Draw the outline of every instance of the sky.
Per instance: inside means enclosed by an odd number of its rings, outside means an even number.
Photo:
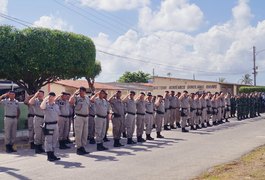
[[[93,39],[97,50],[97,59],[101,62],[102,72],[95,80],[101,82],[108,82],[115,81],[126,71],[140,71],[160,76],[168,76],[181,78],[216,81],[220,78],[225,78],[226,82],[239,83],[244,74],[253,74],[253,46],[257,47],[256,64],[258,68],[257,85],[265,85],[265,39],[265,1],[257,0],[145,0],[41,0],[0,0],[0,13],[8,15],[26,21],[29,26],[53,28],[85,35]],[[8,24],[20,28],[25,28],[25,26],[0,17],[0,24]]]

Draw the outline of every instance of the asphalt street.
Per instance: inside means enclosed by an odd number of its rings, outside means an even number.
[[[130,146],[128,145],[122,148],[112,148],[113,141],[105,143],[111,150],[103,152],[96,152],[96,146],[88,144],[86,149],[92,152],[86,156],[76,156],[74,144],[70,150],[57,150],[57,154],[61,157],[61,160],[54,163],[48,162],[45,154],[41,155],[34,154],[33,150],[27,149],[20,149],[16,154],[7,154],[0,151],[0,179],[50,179],[76,179],[80,180],[85,179],[99,180],[103,179],[114,180],[152,180],[160,179],[175,180],[183,180],[192,178],[204,171],[215,165],[233,160],[238,158],[244,154],[261,145],[265,144],[265,114],[261,117],[240,121],[233,119],[228,123],[221,125],[187,133],[181,133],[180,129],[169,131],[163,131],[162,134],[167,138],[163,139],[157,139],[140,144]],[[154,131],[151,136],[156,136]],[[121,140],[125,144],[126,140]]]

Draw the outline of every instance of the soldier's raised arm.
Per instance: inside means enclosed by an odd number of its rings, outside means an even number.
[[[75,96],[79,93],[79,89],[77,89],[72,95],[69,99],[69,103],[72,105],[74,105],[75,101]]]
[[[35,93],[34,96],[33,95],[29,101],[29,104],[32,105],[35,103],[35,99],[36,99],[39,93],[39,91]]]
[[[46,96],[40,105],[40,108],[44,110],[45,108],[46,110],[46,104],[49,97],[48,95],[47,98]]]
[[[29,103],[30,99],[35,95],[33,94],[34,95],[30,95],[25,98],[24,104],[29,105],[31,105]]]

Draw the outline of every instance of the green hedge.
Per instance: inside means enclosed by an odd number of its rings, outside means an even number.
[[[27,120],[28,108],[24,103],[20,103],[20,107],[21,113],[18,123],[18,130],[28,129],[27,128]],[[4,129],[4,110],[3,106],[0,106],[0,133],[2,133]]]
[[[258,92],[265,92],[265,87],[263,86],[254,86],[256,87],[252,86],[254,87],[243,86],[239,88],[239,92],[241,93],[245,93]]]

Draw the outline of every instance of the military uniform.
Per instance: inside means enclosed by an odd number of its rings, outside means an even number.
[[[168,126],[170,122],[170,105],[169,96],[165,96],[164,99],[165,114],[164,115],[164,130],[170,130],[168,127]]]
[[[189,106],[189,101],[188,97],[182,96],[179,98],[181,110],[181,122],[182,132],[188,132],[185,128],[187,124],[187,121],[189,113],[190,105]]]
[[[200,129],[199,123],[200,125],[202,121],[202,107],[201,102],[199,98],[198,98],[194,99],[194,100],[196,104],[196,108],[195,119],[195,124],[197,129]]]
[[[169,100],[170,102],[170,125],[171,129],[177,129],[174,126],[174,125],[176,122],[176,126],[180,127],[179,123],[180,121],[180,111],[179,113],[180,106],[179,102],[178,97],[174,96],[170,96]]]
[[[145,104],[146,113],[145,118],[146,134],[146,139],[149,140],[155,140],[151,137],[152,127],[152,126],[154,122],[154,104],[152,100],[149,101],[148,99]]]
[[[45,102],[46,104],[46,106],[44,110],[44,117],[45,141],[45,150],[49,159],[46,160],[51,161],[59,160],[61,158],[57,158],[54,154],[55,149],[58,142],[59,131],[58,124],[58,122],[57,124],[59,118],[60,112],[59,106],[55,103],[50,104],[49,102]]]
[[[242,120],[243,118],[243,110],[242,101],[242,97],[240,96],[241,97],[237,97],[236,100],[236,104],[237,114],[237,118],[238,120]]]
[[[96,115],[94,120],[95,122],[95,135],[97,146],[97,150],[102,151],[102,150],[106,150],[109,148],[104,147],[103,144],[104,140],[103,140],[106,134],[106,127],[108,111],[108,102],[103,98],[96,98],[94,104],[95,102],[95,113]]]
[[[212,97],[211,103],[212,101],[212,117],[213,125],[217,125],[218,119],[219,121],[218,116],[218,110],[219,112],[218,107],[219,105],[217,99],[213,98]]]
[[[127,144],[132,144],[136,143],[132,140],[133,134],[135,130],[135,123],[136,107],[136,103],[134,99],[127,99],[124,101],[125,105],[126,114],[125,119],[125,124],[127,132],[127,140],[128,138]]]
[[[235,97],[233,97],[230,99],[231,105],[231,112],[230,110],[231,114],[231,117],[235,117],[236,111],[236,101]]]
[[[111,115],[110,110],[111,112],[111,107],[110,103],[106,100],[107,104],[107,110],[106,125],[105,136],[103,140],[105,141],[103,142],[107,142],[110,141],[107,137],[107,133],[109,129],[109,123],[111,119],[112,116]]]
[[[28,124],[29,138],[29,142],[32,150],[33,148],[34,150],[34,122],[33,124],[34,116],[34,110],[33,106],[28,104]]]
[[[136,128],[137,142],[144,142],[146,141],[142,138],[143,130],[144,132],[145,116],[145,111],[146,113],[145,104],[146,102],[143,100],[139,100],[141,99],[137,100],[136,101]]]
[[[4,99],[0,101],[0,102],[4,107],[4,126],[5,136],[6,152],[8,153],[15,152],[17,151],[13,149],[13,146],[15,142],[17,130],[17,124],[19,113],[19,104],[17,100],[15,98],[14,100],[8,99]]]
[[[196,119],[196,115],[197,105],[195,100],[191,97],[189,98],[190,110],[190,122],[191,130],[195,130],[194,126],[195,124]]]
[[[109,101],[111,105],[113,113],[112,116],[112,125],[113,125],[112,129],[114,141],[114,147],[119,147],[123,146],[120,142],[120,141],[122,130],[123,125],[125,116],[124,115],[125,112],[124,105],[121,99],[115,98],[114,98]]]
[[[225,118],[227,122],[230,114],[231,108],[231,104],[230,97],[226,97],[224,98],[225,106]]]
[[[163,99],[160,103],[157,99],[157,102],[155,104],[156,113],[155,114],[155,122],[156,126],[157,138],[164,138],[161,134],[163,121],[165,112],[165,105]]]
[[[95,105],[92,101],[90,104],[89,111],[88,126],[88,136],[89,142],[90,144],[94,144],[96,143],[95,140],[95,123],[94,119],[96,114],[95,113],[96,109],[95,111]]]
[[[207,97],[206,99],[206,103],[207,111],[206,120],[207,126],[211,126],[210,121],[212,114],[212,102],[210,98],[211,97]]]
[[[68,100],[58,99],[56,102],[56,103],[59,107],[60,113],[58,121],[59,133],[59,144],[60,144],[59,148],[62,149],[66,149],[71,148],[67,146],[66,143],[69,133],[69,128],[70,122],[69,124],[70,118],[70,104]]]
[[[41,126],[44,122],[44,113],[42,109],[40,108],[40,104],[44,101],[37,98],[34,100],[34,104],[32,105],[34,109],[34,115],[35,115],[33,120],[34,126],[34,139],[35,149],[35,153],[37,153],[37,154],[45,152],[42,147],[42,146],[44,142],[44,135]]]
[[[75,114],[74,125],[75,137],[75,141],[77,149],[77,154],[79,155],[83,155],[89,153],[87,152],[86,152],[84,147],[85,147],[87,143],[88,131],[88,118],[89,114],[90,100],[88,96],[81,97],[80,95],[76,96],[75,97]]]
[[[200,100],[202,109],[201,107],[201,125],[202,127],[206,127],[205,124],[207,116],[207,105],[206,101],[204,97],[201,97]]]

